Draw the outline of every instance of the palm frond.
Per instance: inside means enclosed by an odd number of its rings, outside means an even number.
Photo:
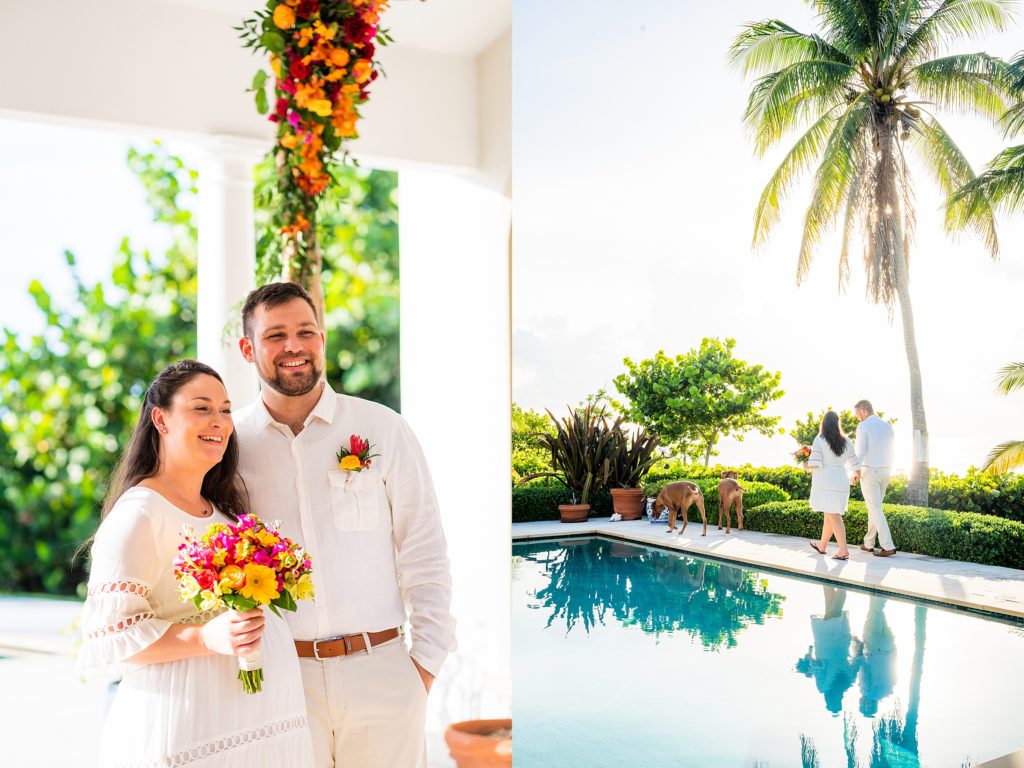
[[[919,61],[934,55],[945,45],[954,40],[972,37],[981,34],[1005,29],[1012,20],[1011,12],[1016,0],[943,0],[932,14],[923,20],[907,37],[905,42],[896,55],[898,59],[913,62]]]
[[[1024,132],[1024,92],[1020,96],[1020,101],[1009,108],[1005,114],[999,119],[998,124],[1003,133],[1004,137],[1009,138],[1014,136],[1021,132]]]
[[[854,70],[851,65],[827,60],[813,60],[796,63],[760,78],[754,83],[743,120],[753,132],[756,150],[760,155],[803,120],[816,118],[822,110],[827,110],[844,101],[847,94],[845,86]]]
[[[801,283],[808,273],[816,246],[836,218],[856,173],[859,168],[858,153],[863,147],[865,131],[871,117],[871,104],[862,98],[852,103],[844,114],[837,121],[830,135],[815,176],[813,192],[804,219],[804,228],[797,266],[797,284]]]
[[[983,469],[994,474],[1009,472],[1024,466],[1024,441],[1007,441],[993,448],[986,459]]]
[[[932,101],[939,106],[966,114],[980,114],[996,121],[1006,112],[1008,106],[1004,96],[1008,89],[1006,66],[1001,60],[985,53],[971,53],[954,55],[928,61],[920,64],[909,71],[915,92],[924,99]]]
[[[997,379],[997,387],[1003,394],[1008,394],[1019,389],[1024,389],[1024,362],[1016,362],[1008,365],[1000,369]]]
[[[859,59],[876,44],[879,38],[880,19],[879,15],[880,5],[876,0],[814,0],[814,5],[827,32],[826,36],[836,45],[841,47],[853,61]]]
[[[1017,145],[1003,150],[989,163],[984,172],[964,185],[950,197],[950,206],[957,206],[961,216],[956,223],[960,226],[966,225],[966,220],[985,205],[1001,209],[1009,213],[1024,213],[1024,145]]]
[[[946,232],[955,232],[967,229],[974,231],[982,240],[993,258],[998,257],[999,247],[993,210],[988,197],[982,194],[957,197],[957,192],[977,177],[964,154],[934,116],[930,116],[919,121],[913,145],[920,159],[948,199],[945,220]]]
[[[770,19],[745,25],[730,48],[728,56],[729,63],[745,75],[771,72],[801,62],[812,60],[828,60],[849,64],[853,63],[844,53],[817,35],[803,33],[779,20]]]
[[[778,167],[762,192],[755,212],[754,223],[753,246],[757,247],[765,245],[772,230],[780,219],[781,205],[789,190],[800,174],[808,170],[820,157],[837,118],[831,109],[813,124],[797,141]]]
[[[1007,73],[1009,80],[1009,86],[1011,91],[1021,96],[1024,96],[1024,51],[1020,51],[1007,64]]]
[[[863,211],[863,197],[864,181],[868,174],[869,152],[861,151],[858,158],[861,167],[856,171],[848,192],[842,232],[842,240],[838,268],[838,289],[841,293],[848,283],[850,275],[849,260],[850,247],[858,222],[862,219]]]

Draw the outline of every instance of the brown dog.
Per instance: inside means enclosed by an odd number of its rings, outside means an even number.
[[[668,532],[675,532],[677,516],[681,514],[682,522],[681,536],[684,532],[688,522],[687,517],[688,510],[691,506],[696,505],[701,514],[703,522],[703,535],[706,536],[707,526],[703,495],[699,487],[695,483],[687,481],[680,481],[667,484],[659,491],[652,508],[652,514],[656,518],[660,515],[662,510],[667,508],[669,512],[669,523]]]
[[[738,522],[738,529],[742,531],[744,526],[743,507],[743,494],[745,490],[738,481],[738,471],[723,471],[721,480],[718,485],[718,506],[719,510],[718,529],[722,529],[722,518],[724,513],[726,520],[726,532],[731,534],[731,508],[735,505]]]

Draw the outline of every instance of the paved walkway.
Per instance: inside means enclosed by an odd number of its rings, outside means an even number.
[[[1024,571],[1009,568],[981,565],[899,552],[889,558],[879,558],[861,550],[856,542],[851,545],[849,561],[836,561],[830,557],[837,550],[834,542],[829,545],[829,556],[823,557],[810,549],[807,539],[748,531],[735,531],[729,534],[709,524],[706,538],[701,536],[701,524],[690,522],[684,536],[667,533],[665,523],[651,524],[647,520],[610,522],[608,518],[596,518],[584,523],[565,524],[555,521],[512,524],[512,539],[558,538],[584,534],[596,534],[674,549],[696,555],[705,554],[734,561],[847,584],[875,588],[889,592],[988,612],[1024,620]]]

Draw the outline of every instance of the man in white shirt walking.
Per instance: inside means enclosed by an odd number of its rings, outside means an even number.
[[[867,533],[861,548],[881,557],[891,556],[896,550],[882,506],[883,498],[892,475],[894,431],[891,425],[876,415],[870,402],[862,399],[855,406],[855,413],[860,422],[857,428],[855,438],[856,453],[861,465],[861,470],[855,474],[855,479],[860,481],[863,496],[868,512],[868,526]],[[874,547],[876,535],[880,549],[876,551]]]
[[[312,556],[315,598],[286,615],[298,652],[318,768],[418,768],[426,765],[424,732],[427,695],[435,676],[454,645],[454,621],[450,615],[451,581],[444,537],[428,467],[413,433],[399,414],[374,402],[335,393],[323,378],[326,342],[309,295],[295,283],[273,283],[250,292],[243,309],[242,355],[255,366],[262,384],[261,398],[233,416],[241,454],[239,470],[254,514],[265,520],[281,519],[283,532],[301,542]],[[408,652],[400,634],[407,619],[411,627],[411,648]],[[356,455],[339,461],[339,451]]]

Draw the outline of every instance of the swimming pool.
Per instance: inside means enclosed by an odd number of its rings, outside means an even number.
[[[596,766],[784,768],[968,766],[1024,748],[1024,626],[859,590],[596,537],[513,544],[513,715],[516,723],[515,764],[517,768]]]

